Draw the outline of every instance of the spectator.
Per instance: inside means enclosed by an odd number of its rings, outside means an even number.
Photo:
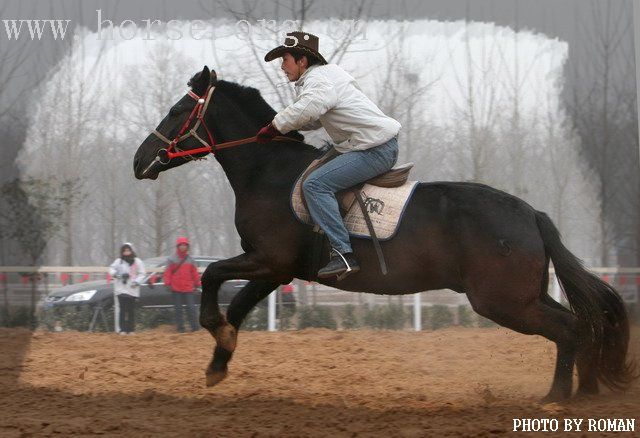
[[[116,314],[117,321],[116,329],[121,335],[132,334],[135,329],[135,307],[137,299],[140,297],[140,284],[143,280],[145,276],[145,270],[143,262],[136,256],[132,244],[127,242],[123,244],[120,250],[120,257],[113,262],[110,267],[110,274],[114,279],[114,291],[115,297],[119,310]]]
[[[189,249],[189,240],[185,237],[179,237],[176,241],[176,253],[168,258],[164,275],[164,284],[173,295],[175,314],[175,318],[178,332],[184,333],[184,326],[182,308],[185,304],[187,308],[187,314],[192,331],[198,331],[198,326],[196,322],[195,303],[195,289],[200,286],[200,279],[195,262],[188,253]]]

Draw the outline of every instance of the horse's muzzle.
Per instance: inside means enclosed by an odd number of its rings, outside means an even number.
[[[140,180],[145,179],[149,179],[154,180],[158,178],[159,172],[155,168],[159,161],[155,160],[151,161],[148,165],[144,165],[139,158],[134,158],[134,174],[136,178]]]

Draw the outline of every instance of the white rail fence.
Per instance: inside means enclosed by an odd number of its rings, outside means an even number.
[[[4,300],[0,305],[28,305],[34,290],[39,301],[53,290],[70,283],[81,283],[93,280],[110,280],[107,267],[96,266],[74,267],[47,266],[39,267],[17,266],[0,266],[0,293]],[[407,296],[393,296],[346,292],[315,283],[296,281],[297,286],[295,294],[297,302],[303,305],[344,306],[348,304],[373,306],[393,303],[413,307],[413,329],[419,331],[423,329],[422,312],[423,306],[442,305],[452,307],[469,304],[465,295],[446,290],[423,292]],[[613,286],[621,293],[625,302],[629,304],[637,304],[640,285],[640,268],[597,267],[588,269]],[[271,293],[268,299],[268,320],[267,327],[269,331],[277,330],[277,315],[276,294]],[[558,283],[553,269],[550,269],[550,277],[549,293],[557,302],[563,302],[561,287]],[[153,272],[161,272],[164,268],[157,268]],[[205,268],[199,268],[199,272],[203,272]]]

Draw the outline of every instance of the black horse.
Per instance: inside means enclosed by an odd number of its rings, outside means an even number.
[[[612,287],[584,269],[578,259],[562,244],[558,230],[546,214],[536,210],[519,198],[481,184],[453,182],[419,183],[412,197],[396,236],[381,245],[388,262],[389,274],[382,276],[371,240],[352,238],[353,248],[361,263],[361,271],[340,282],[339,289],[380,294],[407,294],[445,288],[466,294],[474,310],[481,315],[520,333],[541,335],[557,344],[557,356],[554,379],[546,400],[565,399],[571,397],[573,367],[577,365],[580,395],[598,393],[598,381],[613,389],[625,389],[637,377],[627,356],[629,336],[628,318],[621,297]],[[315,234],[310,227],[297,221],[290,209],[290,193],[295,180],[312,160],[321,155],[317,148],[304,144],[298,132],[267,144],[249,143],[213,151],[230,182],[236,198],[235,222],[244,254],[209,265],[202,276],[203,287],[200,322],[216,340],[213,358],[206,371],[207,385],[212,386],[225,378],[236,343],[237,332],[249,311],[279,285],[290,282],[292,278],[309,279]],[[197,103],[197,98],[212,92],[202,123],[196,128],[200,138],[214,138],[218,143],[253,137],[258,129],[271,121],[275,113],[255,89],[220,80],[206,67],[190,80],[191,92],[176,103],[156,129],[168,139],[176,137]],[[161,171],[184,164],[194,157],[166,158],[166,144],[151,134],[139,147],[134,160],[136,178],[156,179]],[[226,279],[245,278],[250,281],[233,300],[225,316],[220,313],[217,301],[218,289]],[[572,310],[557,303],[547,294],[550,259],[554,266]],[[179,148],[188,151],[203,147],[193,135],[180,141]],[[336,280],[330,279],[321,283],[336,287]],[[196,152],[195,157],[202,157],[207,152]],[[329,258],[326,245],[322,257]]]

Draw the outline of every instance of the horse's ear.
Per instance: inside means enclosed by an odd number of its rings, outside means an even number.
[[[211,73],[210,72],[209,68],[205,65],[198,78],[198,88],[201,88],[203,92],[208,86],[209,86]]]
[[[217,72],[216,74],[215,70],[211,70],[210,75],[210,85],[214,85],[216,84],[218,79],[217,78]]]
[[[210,76],[211,73],[208,67],[208,66],[205,65],[199,77],[199,81],[201,82],[205,82],[205,79],[207,83],[208,83]]]
[[[207,66],[204,66],[203,70],[192,77],[187,84],[191,88],[193,92],[199,95],[204,93],[204,92],[209,85],[210,81],[211,74]]]

